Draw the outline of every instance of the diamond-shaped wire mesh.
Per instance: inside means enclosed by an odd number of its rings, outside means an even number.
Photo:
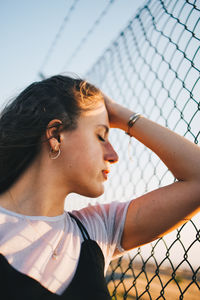
[[[200,1],[184,0],[149,0],[140,10],[87,74],[87,78],[120,103],[138,112],[184,136],[198,145],[200,137],[199,127],[200,123]],[[107,273],[107,283],[113,299],[200,299],[200,216],[197,215],[185,225],[161,239],[133,251],[121,258],[112,262]],[[124,201],[138,196],[146,192],[173,182],[174,178],[160,160],[150,151],[134,139],[128,151],[128,137],[118,130],[111,130],[111,142],[119,153],[120,161],[117,165],[113,166],[113,177],[107,186],[103,201],[119,200]]]

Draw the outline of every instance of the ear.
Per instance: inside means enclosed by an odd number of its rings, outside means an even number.
[[[54,119],[49,122],[49,123],[46,130],[46,137],[49,142],[50,148],[55,151],[58,151],[60,147],[61,142],[60,129],[62,125],[62,122],[58,119]]]

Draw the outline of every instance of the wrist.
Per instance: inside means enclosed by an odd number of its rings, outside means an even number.
[[[130,136],[130,137],[132,136],[130,131],[131,131],[132,128],[137,121],[141,116],[141,114],[139,113],[133,113],[130,118],[127,124],[127,129],[126,134]]]
[[[118,128],[126,132],[127,132],[128,128],[128,123],[130,119],[130,118],[134,113],[133,111],[116,103],[113,114],[113,122],[111,126],[112,127],[114,128]]]

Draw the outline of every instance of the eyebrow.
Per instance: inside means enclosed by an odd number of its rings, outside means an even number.
[[[106,133],[109,133],[109,127],[107,125],[103,124],[98,124],[97,127],[104,127],[104,128],[106,131]]]

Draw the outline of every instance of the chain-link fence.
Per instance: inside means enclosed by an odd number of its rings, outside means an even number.
[[[151,119],[166,126],[198,144],[200,136],[200,10],[200,1],[174,0],[150,0],[145,5],[137,14],[87,74],[87,78],[94,83],[110,96],[134,111],[142,113]],[[132,251],[127,255],[111,263],[107,276],[109,289],[114,299],[200,299],[200,225],[199,214],[190,221],[174,232],[148,245]],[[119,154],[120,162],[114,166],[113,177],[106,187],[106,192],[103,199],[105,201],[117,200],[122,201],[136,197],[158,187],[171,183],[174,179],[160,160],[150,151],[133,139],[129,150],[127,150],[128,142],[128,137],[119,131],[111,130],[111,140]]]

